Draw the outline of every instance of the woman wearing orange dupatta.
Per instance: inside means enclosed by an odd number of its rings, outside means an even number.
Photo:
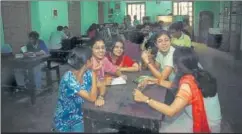
[[[148,97],[143,94],[140,90],[136,89],[134,91],[134,100],[138,102],[142,102],[146,103],[151,107],[164,114],[170,117],[172,117],[178,114],[178,117],[172,122],[163,122],[159,132],[170,132],[203,133],[220,132],[221,113],[220,108],[216,87],[216,81],[208,72],[200,70],[198,66],[198,59],[194,51],[190,48],[178,47],[175,51],[173,57],[173,61],[175,66],[176,76],[179,81],[172,83],[168,81],[161,80],[157,80],[157,84],[170,88],[174,85],[178,85],[178,90],[175,100],[169,105],[159,102]],[[143,83],[138,86],[144,86],[148,83],[146,81],[146,84]]]
[[[138,63],[134,62],[130,57],[124,54],[124,44],[122,40],[120,39],[115,39],[112,41],[112,45],[111,52],[108,52],[106,55],[106,56],[109,60],[111,62],[115,65],[118,66],[118,70],[122,72],[134,72],[139,70],[139,66]]]

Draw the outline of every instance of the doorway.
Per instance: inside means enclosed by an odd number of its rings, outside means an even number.
[[[81,25],[80,16],[81,18],[80,14],[81,16],[80,11],[80,2],[78,1],[69,1],[68,6],[68,15],[69,25],[69,29],[71,32],[73,36],[80,36],[81,32],[80,33],[81,29]]]
[[[206,44],[208,39],[209,28],[212,28],[213,26],[214,20],[214,16],[213,12],[209,11],[202,11],[201,13],[200,11],[199,18],[199,42],[204,43]]]
[[[28,34],[31,30],[30,11],[30,2],[28,1],[2,1],[1,4],[1,11],[4,35],[4,39],[6,44],[9,44],[13,46],[13,52],[16,53],[20,51],[20,47],[24,45],[25,45],[28,40]]]

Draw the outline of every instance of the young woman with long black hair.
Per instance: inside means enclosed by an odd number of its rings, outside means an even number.
[[[156,84],[164,86],[167,88],[171,88],[173,85],[177,85],[178,89],[174,100],[171,105],[168,105],[157,101],[144,95],[140,90],[136,89],[134,91],[134,101],[146,103],[151,107],[164,114],[170,117],[174,117],[177,113],[179,115],[173,122],[165,123],[163,122],[161,127],[160,132],[197,132],[204,132],[208,133],[213,132],[220,132],[221,113],[220,108],[216,86],[216,81],[207,71],[201,70],[198,66],[198,58],[195,53],[193,49],[185,47],[178,47],[175,51],[173,57],[173,61],[176,74],[176,79],[174,82],[162,80],[158,80]]]

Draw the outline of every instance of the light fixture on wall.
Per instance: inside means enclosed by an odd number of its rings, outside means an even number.
[[[160,0],[156,0],[156,4],[160,4],[162,2]]]
[[[54,18],[58,17],[58,10],[57,9],[53,9],[52,12],[52,14],[53,18]]]

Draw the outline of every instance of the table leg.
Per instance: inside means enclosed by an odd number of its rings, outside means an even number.
[[[51,64],[52,60],[50,59],[48,60],[47,61],[47,68],[51,68]]]
[[[57,78],[58,80],[58,84],[59,84],[61,79],[60,76],[60,68],[59,65],[56,71]]]
[[[26,87],[29,93],[30,93],[31,103],[34,105],[36,101],[36,90],[34,80],[34,72],[33,68],[29,69],[28,69],[26,81]]]
[[[91,119],[89,119],[88,112],[89,111],[84,110],[83,113],[84,128],[84,132],[88,133],[92,133],[93,132],[92,129],[92,125],[93,123]]]
[[[46,75],[46,82],[48,89],[52,89],[50,90],[54,89],[51,87],[52,83],[51,71],[48,69],[47,68]]]
[[[49,70],[51,67],[51,60],[47,60],[47,65],[46,78],[47,76],[46,81],[46,82],[48,89],[51,84],[52,86],[52,82],[51,71]],[[52,88],[51,87],[51,89],[52,89]]]

